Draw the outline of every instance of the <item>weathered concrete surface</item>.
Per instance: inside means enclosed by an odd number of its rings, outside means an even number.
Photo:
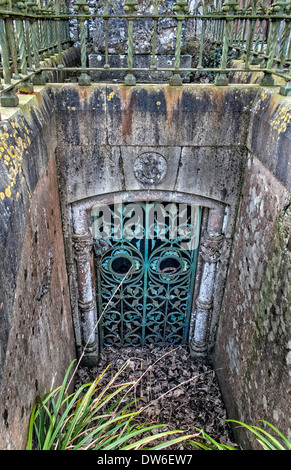
[[[235,232],[214,354],[214,362],[229,416],[251,424],[257,419],[265,419],[275,425],[290,439],[291,435],[291,366],[290,357],[291,335],[290,304],[291,300],[290,285],[291,262],[290,247],[290,188],[291,120],[291,98],[284,98],[276,93],[277,88],[266,89],[262,88],[253,103],[247,145],[250,151],[246,168],[239,212]],[[236,434],[238,441],[248,449],[257,446],[242,429],[237,429]]]
[[[250,423],[257,419],[266,419],[275,425],[291,439],[291,373],[290,350],[291,345],[290,292],[290,216],[290,205],[287,211],[288,192],[254,156],[250,155],[244,180],[241,203],[234,240],[216,344],[214,362],[230,417]]]
[[[58,112],[60,125],[70,136],[72,145],[92,143],[92,139],[97,139],[94,144],[121,145],[174,146],[178,145],[199,146],[222,146],[226,145],[245,146],[249,124],[250,112],[258,90],[257,86],[240,86],[216,87],[212,85],[185,85],[181,87],[174,87],[166,85],[138,85],[134,87],[129,87],[122,85],[108,85],[102,84],[79,88],[69,85],[50,85],[50,93],[54,98],[54,105]],[[79,116],[91,118],[91,126],[85,124]]]
[[[107,88],[107,95],[112,97],[107,104],[108,114],[107,125],[109,130],[108,135],[108,143],[112,145],[165,145],[202,146],[245,145],[249,121],[251,101],[256,96],[257,90],[255,86],[237,87],[225,87],[217,88],[212,85],[185,85],[181,87],[173,87],[165,85],[144,85],[146,86],[129,87],[121,86],[117,88],[112,86]]]
[[[44,171],[51,153],[55,151],[54,118],[52,108],[48,102],[48,97],[44,92],[42,96],[38,94],[30,96],[20,95],[20,107],[16,110],[1,108],[2,120],[0,124],[0,175],[1,187],[0,194],[1,260],[2,267],[0,275],[1,296],[0,294],[1,316],[0,332],[1,346],[0,364],[3,364],[5,356],[5,349],[12,317],[14,298],[14,291],[17,280],[17,273],[23,239],[26,214],[29,209],[29,200],[40,176]]]
[[[132,198],[139,198],[142,191],[159,191],[158,198],[164,199],[163,192],[171,193],[174,201],[177,194],[184,195],[184,201],[191,195],[222,203],[228,216],[224,229],[223,253],[216,281],[216,296],[213,318],[218,316],[226,271],[229,248],[239,199],[241,183],[247,154],[245,147],[252,103],[258,91],[256,87],[234,87],[194,86],[172,87],[165,85],[151,85],[131,87],[101,84],[88,87],[77,87],[73,85],[56,86],[51,84],[49,91],[57,111],[58,143],[57,156],[65,242],[71,295],[76,328],[76,338],[79,345],[79,317],[76,293],[78,289],[75,281],[74,254],[71,238],[73,229],[70,205],[99,196],[113,195],[119,192],[130,193]],[[168,168],[163,179],[151,185],[139,180],[134,173],[134,165],[137,157],[148,152],[155,152],[164,157]]]
[[[58,371],[54,384],[58,382],[74,351],[70,308],[73,312],[77,347],[79,343],[76,276],[72,244],[72,205],[99,197],[110,198],[115,193],[158,195],[168,198],[191,195],[225,206],[223,254],[219,263],[210,336],[215,339],[216,323],[219,319],[219,328],[213,358],[230,417],[249,421],[265,417],[287,433],[289,428],[290,388],[290,319],[287,314],[290,298],[288,273],[290,257],[287,235],[291,231],[287,210],[289,156],[290,152],[290,98],[280,97],[272,90],[253,85],[220,87],[196,85],[173,87],[166,85],[151,85],[131,87],[101,84],[88,87],[52,84],[42,89],[32,97],[22,98],[22,111],[5,110],[7,119],[2,123],[2,142],[0,174],[1,231],[1,250],[4,268],[1,272],[1,334],[3,373],[3,406],[1,410],[3,446],[22,446],[25,440],[25,424],[20,429],[21,415],[27,419],[35,394],[41,394],[50,387],[54,372]],[[167,172],[162,180],[150,185],[136,178],[133,165],[140,154],[151,151],[162,154],[167,163]],[[229,252],[231,257],[222,310],[221,302],[228,266]],[[59,184],[59,197],[56,192],[56,172]],[[59,202],[62,214],[62,229],[60,219]],[[69,305],[67,280],[71,296]],[[15,436],[17,425],[21,436]],[[65,249],[67,275],[64,268]]]
[[[251,152],[255,154],[262,163],[271,171],[273,175],[287,187],[291,190],[291,164],[290,159],[291,137],[291,97],[283,97],[277,93],[280,89],[276,88],[261,89],[253,106],[247,145]]]
[[[25,447],[30,414],[37,395],[42,395],[61,382],[66,369],[70,362],[75,356],[75,348],[65,261],[60,210],[56,173],[55,156],[56,139],[54,113],[45,90],[39,88],[35,95],[20,98],[20,108],[16,110],[1,109],[2,119],[5,115],[8,120],[1,121],[0,196],[1,257],[0,288],[0,320],[1,360],[0,421],[1,449],[21,449]]]

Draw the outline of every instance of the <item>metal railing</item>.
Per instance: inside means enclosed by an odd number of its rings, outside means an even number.
[[[291,91],[291,22],[291,0],[281,0],[271,4],[271,0],[228,0],[224,3],[220,0],[200,0],[196,6],[190,10],[187,0],[178,0],[167,8],[163,0],[149,0],[146,4],[133,0],[124,0],[123,10],[116,12],[114,0],[99,0],[96,6],[91,7],[87,0],[76,0],[72,7],[60,0],[51,1],[47,0],[0,0],[0,38],[2,73],[0,84],[1,106],[17,106],[18,100],[16,90],[29,93],[33,92],[33,85],[45,83],[45,72],[61,71],[79,73],[78,84],[88,86],[91,82],[90,72],[99,71],[124,72],[124,84],[132,86],[136,84],[135,72],[146,71],[164,71],[171,72],[170,85],[181,86],[183,81],[181,73],[216,72],[216,85],[228,85],[228,72],[258,70],[263,72],[262,84],[273,85],[273,75],[279,76],[286,81],[280,92],[286,95]],[[114,17],[126,21],[127,33],[126,67],[112,67],[110,59],[109,32],[114,26]],[[169,19],[173,22],[175,31],[175,42],[173,50],[173,65],[169,67],[157,67],[157,42],[159,23],[165,19]],[[134,67],[134,40],[136,23],[144,19],[151,20],[150,62],[147,67]],[[88,67],[87,47],[91,42],[91,33],[94,23],[102,26],[104,34],[104,50],[105,64],[101,67]],[[198,58],[197,65],[181,68],[182,37],[185,29],[189,37],[199,37]],[[78,34],[77,42],[80,49],[81,60],[78,67],[66,67],[61,54],[72,45],[72,30],[77,28]],[[219,64],[212,67],[204,67],[202,60],[206,37],[221,47],[221,59]],[[228,55],[231,50],[241,54],[244,62],[240,68],[229,66]],[[49,63],[45,59],[55,57],[55,64]]]

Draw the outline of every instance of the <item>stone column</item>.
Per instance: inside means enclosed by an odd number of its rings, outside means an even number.
[[[96,358],[96,349],[98,352],[98,336],[96,333],[96,311],[95,294],[92,279],[91,254],[92,253],[93,239],[91,233],[89,232],[83,234],[73,234],[73,243],[74,247],[77,272],[78,292],[78,305],[80,314],[82,341],[83,348],[86,348],[84,357],[86,362],[88,362],[90,355]]]
[[[195,320],[193,336],[190,340],[190,353],[193,358],[202,359],[207,358],[207,335],[210,316],[213,305],[213,297],[217,266],[220,256],[223,236],[221,230],[223,215],[219,211],[212,209],[209,213],[209,217],[207,230],[205,230],[201,240],[200,251],[203,261],[202,273],[199,292],[196,301]]]

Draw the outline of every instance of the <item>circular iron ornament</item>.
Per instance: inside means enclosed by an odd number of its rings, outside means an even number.
[[[137,158],[134,165],[134,173],[137,179],[142,182],[148,184],[156,184],[160,182],[165,177],[167,170],[167,162],[165,158],[161,154],[152,152],[148,152],[140,155]]]

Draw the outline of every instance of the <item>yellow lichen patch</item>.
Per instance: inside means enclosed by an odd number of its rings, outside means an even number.
[[[271,129],[279,134],[285,132],[287,128],[288,124],[290,124],[291,120],[291,109],[285,106],[285,105],[281,105],[272,120],[270,122]]]
[[[9,185],[5,190],[5,195],[8,199],[11,195],[11,189]]]
[[[112,101],[110,100],[114,97],[115,93],[113,90],[112,92],[108,94],[107,99],[107,101]]]
[[[0,132],[0,165],[2,163],[7,166],[7,173],[9,180],[6,188],[0,188],[0,199],[3,200],[12,196],[12,189],[16,182],[17,176],[22,173],[22,163],[25,151],[30,144],[30,139],[28,135],[33,132],[25,125],[24,119],[22,118],[19,123],[12,121],[10,123],[14,133],[9,134],[8,127],[5,123]],[[25,130],[24,134],[20,136],[19,129]]]

